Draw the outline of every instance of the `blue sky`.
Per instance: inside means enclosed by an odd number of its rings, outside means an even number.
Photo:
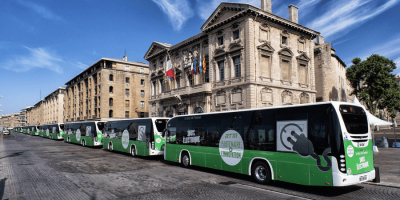
[[[138,61],[148,63],[142,58],[153,41],[175,44],[196,34],[200,33],[200,27],[222,1],[214,0],[69,0],[0,0],[0,94],[1,114],[16,112],[23,108],[34,104],[44,97],[65,83],[86,68],[103,57],[122,59],[125,49],[129,61]],[[272,0],[272,13],[282,17],[288,19],[288,5],[293,4],[299,8],[299,24],[306,26],[319,32],[325,37],[325,42],[331,42],[338,56],[350,67],[352,58],[359,57],[364,59],[374,53],[385,56],[395,61],[400,69],[400,32],[399,20],[400,0],[302,0]],[[225,2],[248,3],[260,8],[260,0],[229,0]],[[400,73],[398,68],[395,73]]]

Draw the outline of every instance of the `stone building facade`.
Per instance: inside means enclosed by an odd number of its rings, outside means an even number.
[[[25,126],[26,124],[26,122],[25,113],[21,112],[19,113],[14,113],[1,116],[0,117],[0,127],[5,128],[11,128],[19,126]]]
[[[43,123],[43,109],[42,105],[44,101],[43,99],[39,101],[32,106],[26,108],[26,116],[28,124],[29,125],[42,125]]]
[[[42,124],[43,124],[63,123],[63,114],[64,110],[63,110],[65,87],[59,87],[54,91],[44,98],[44,102],[40,105],[43,106],[43,110],[42,115],[43,113],[42,120]]]
[[[324,40],[322,36],[318,36],[317,41],[314,50],[315,69],[316,89],[316,102],[329,101],[335,101],[352,102],[354,98],[354,95],[351,95],[353,89],[350,83],[347,79],[346,74],[346,65],[335,53],[336,50],[332,48],[330,42],[324,44]]]
[[[173,116],[186,114],[255,108],[315,102],[316,97],[314,59],[314,39],[320,33],[298,24],[298,8],[292,5],[289,6],[289,20],[280,17],[271,13],[271,0],[262,0],[262,9],[246,4],[230,3],[221,3],[202,26],[200,33],[175,45],[153,42],[144,57],[149,62],[150,70],[150,95],[149,100],[151,116]],[[198,62],[204,55],[206,60],[206,73],[191,75],[191,64],[195,58]],[[165,81],[166,64],[168,54],[171,59],[172,65],[176,74],[176,81]]]
[[[148,81],[149,77],[149,69],[147,64],[136,62],[127,61],[126,55],[123,60],[106,58],[101,59],[79,74],[66,83],[66,89],[64,97],[64,122],[80,121],[87,120],[107,120],[111,118],[133,118],[148,117],[148,105],[147,101],[149,97],[148,95],[149,87]]]

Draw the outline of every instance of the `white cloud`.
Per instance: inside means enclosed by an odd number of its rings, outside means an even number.
[[[16,1],[21,5],[24,6],[34,11],[42,17],[46,19],[51,20],[62,21],[62,18],[51,11],[43,6],[40,5],[32,2],[33,1],[28,1],[18,0],[20,1]]]
[[[213,0],[209,1],[203,0],[197,0],[196,2],[196,6],[198,9],[198,11],[197,11],[201,19],[206,20],[207,20],[214,11],[220,4],[222,2],[240,3],[249,4],[254,6],[260,8],[261,4],[261,1],[259,0]]]
[[[151,0],[158,5],[161,9],[168,17],[174,29],[174,30],[179,31],[182,27],[182,26],[189,18],[193,16],[193,12],[188,1],[189,0]]]
[[[318,31],[325,37],[330,37],[330,41],[345,34],[378,15],[397,4],[400,0],[390,0],[383,4],[379,6],[377,6],[378,1],[366,0],[343,0],[339,1],[330,1],[326,6],[326,13],[316,18],[305,26]]]
[[[77,62],[73,63],[73,66],[75,66],[81,69],[87,69],[89,66],[80,62]]]
[[[18,72],[24,72],[36,69],[46,69],[51,70],[62,75],[63,71],[61,65],[64,61],[56,55],[47,50],[43,48],[34,48],[24,47],[24,51],[25,51],[23,55],[15,55],[10,59],[0,64],[4,69],[13,71]]]

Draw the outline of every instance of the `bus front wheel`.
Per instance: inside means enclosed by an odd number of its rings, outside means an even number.
[[[82,146],[85,147],[85,140],[82,140]]]
[[[252,167],[252,176],[254,180],[258,183],[264,184],[268,184],[269,183],[271,179],[270,170],[268,166],[265,162],[259,161],[256,161]]]
[[[187,168],[188,166],[189,168],[190,162],[190,158],[187,152],[183,152],[181,156],[181,162],[182,166]]]
[[[136,153],[135,146],[132,146],[131,149],[131,155],[134,157],[136,157]]]
[[[112,143],[110,142],[108,146],[108,150],[111,151],[113,150]]]

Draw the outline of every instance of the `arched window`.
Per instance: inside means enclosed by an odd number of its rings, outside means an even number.
[[[109,118],[112,118],[113,116],[113,110],[109,110]]]
[[[111,73],[109,76],[109,81],[113,81],[113,75]]]
[[[109,98],[109,106],[113,106],[113,98]]]
[[[202,113],[203,113],[203,109],[201,107],[197,107],[199,108],[196,108],[194,112],[195,114]]]
[[[193,84],[193,76],[191,75],[188,76],[189,81],[189,85],[192,86]]]
[[[113,86],[110,86],[109,89],[109,93],[111,93],[112,95],[113,91]]]

